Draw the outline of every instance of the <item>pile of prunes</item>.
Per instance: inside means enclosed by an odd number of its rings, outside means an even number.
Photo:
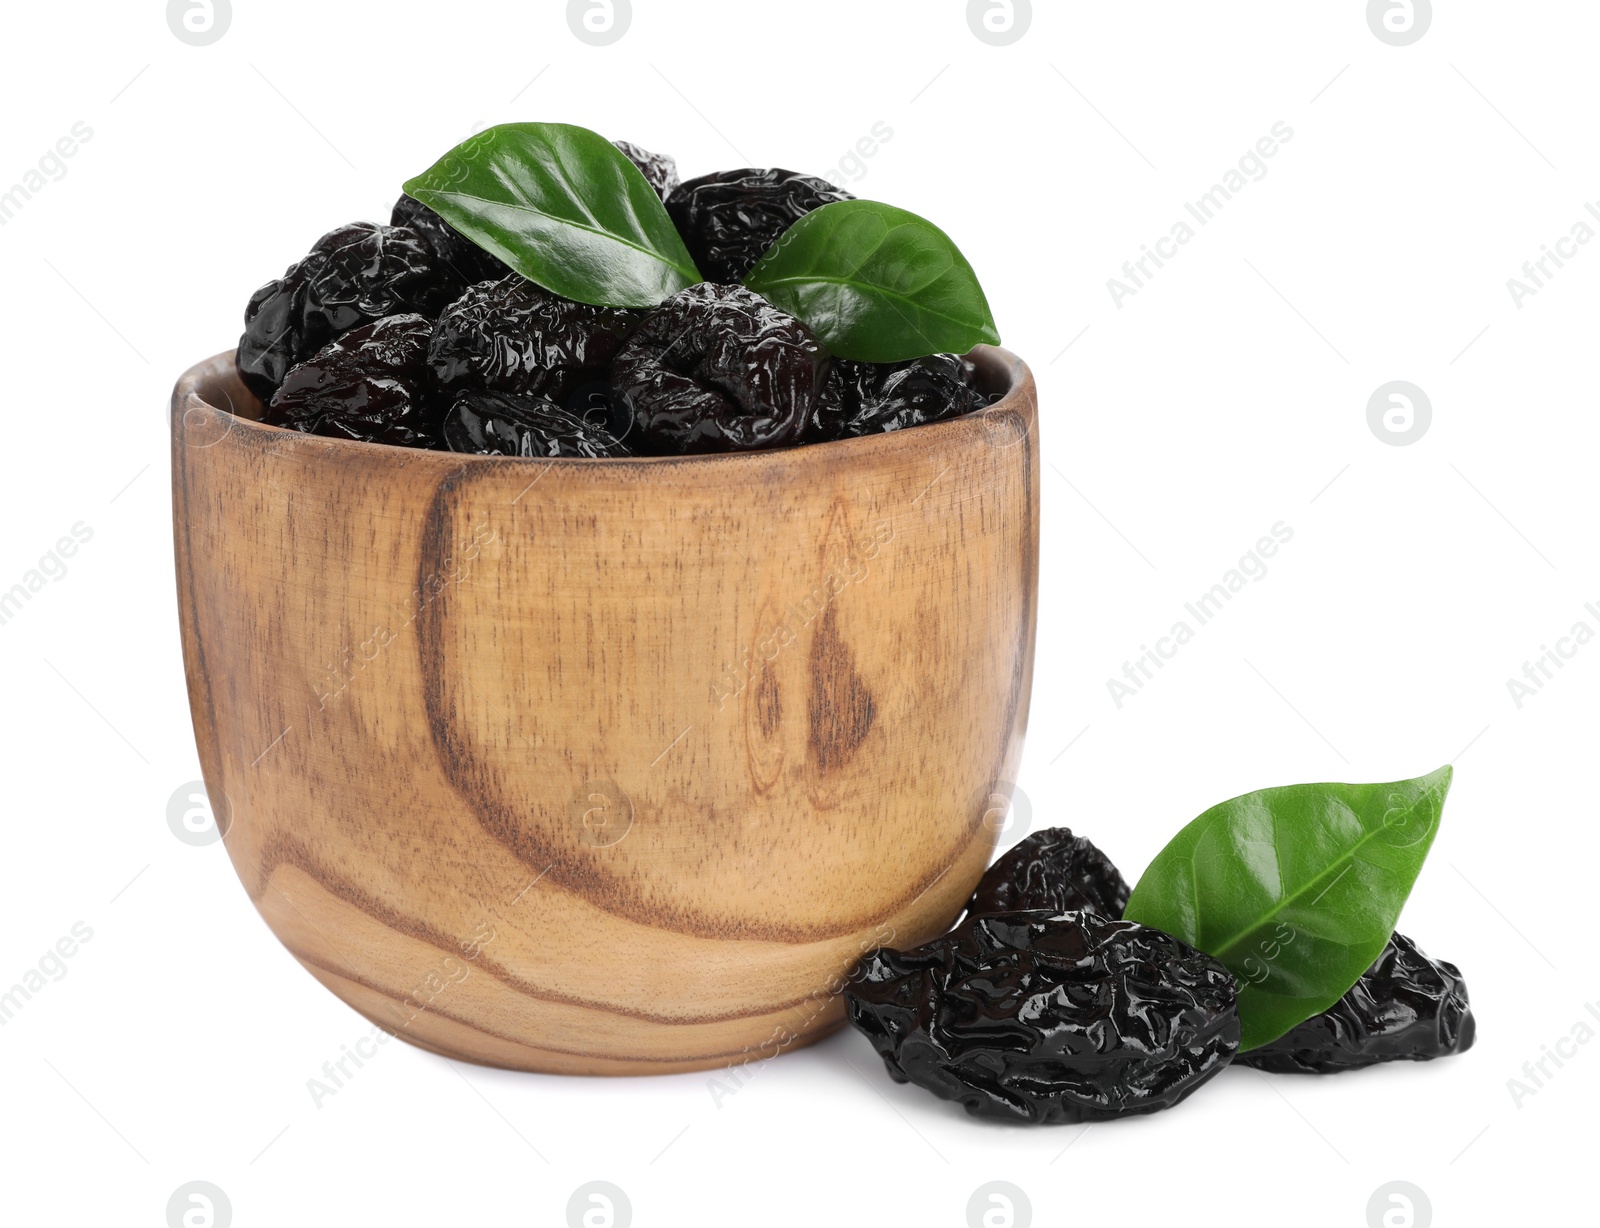
[[[1122,919],[1130,887],[1105,854],[1064,827],[1031,834],[994,863],[977,886],[960,923],[948,934],[909,951],[883,948],[866,954],[850,972],[844,991],[849,1021],[869,1038],[895,1081],[913,1083],[984,1118],[1033,1123],[1093,1122],[1155,1111],[1178,1103],[1234,1061],[1273,1072],[1330,1073],[1396,1060],[1427,1060],[1464,1051],[1474,1043],[1475,1026],[1464,981],[1456,966],[1429,958],[1397,932],[1373,965],[1337,1003],[1276,1040],[1241,1054],[1237,981],[1224,964],[1159,930]]]
[[[397,201],[388,225],[356,222],[324,234],[307,255],[251,296],[236,359],[241,380],[263,401],[265,422],[322,436],[465,453],[531,457],[668,456],[778,448],[904,429],[969,413],[990,403],[969,360],[945,353],[885,365],[836,359],[804,324],[737,283],[792,222],[817,207],[852,197],[821,179],[776,169],[735,169],[680,183],[673,159],[616,142],[656,190],[707,281],[684,289],[650,311],[587,305],[557,296],[524,278],[410,196]]]

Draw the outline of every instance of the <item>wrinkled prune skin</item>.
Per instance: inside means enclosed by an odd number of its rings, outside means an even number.
[[[612,359],[643,317],[643,313],[626,309],[591,306],[564,299],[513,273],[498,280],[474,284],[439,314],[429,352],[429,364],[438,387],[451,398],[464,391],[488,391],[560,401],[580,385],[604,378]]]
[[[1373,965],[1332,1008],[1301,1023],[1276,1040],[1239,1055],[1240,1063],[1276,1073],[1332,1073],[1397,1060],[1425,1061],[1466,1051],[1475,1043],[1475,1026],[1466,986],[1458,968],[1448,962],[1431,960],[1408,938],[1396,932]]]
[[[641,172],[664,202],[681,185],[675,160],[670,156],[653,153],[631,142],[618,140],[613,143]]]
[[[453,228],[434,210],[410,196],[403,195],[396,201],[391,214],[391,226],[412,228],[440,260],[451,269],[462,287],[482,281],[502,278],[512,271],[504,262]]]
[[[1108,919],[1122,919],[1131,889],[1113,863],[1094,844],[1063,827],[1035,831],[995,861],[983,875],[966,907],[968,917],[1041,909],[1055,913],[1088,910]]]
[[[563,397],[560,405],[568,414],[603,428],[618,441],[626,441],[633,428],[632,416],[607,379],[583,383]]]
[[[812,443],[898,430],[963,415],[988,405],[988,399],[970,383],[961,357],[950,354],[937,354],[899,363],[881,364],[837,360],[828,386],[806,428],[803,442]]]
[[[799,218],[823,205],[855,198],[822,179],[782,169],[746,168],[715,173],[684,182],[667,198],[667,209],[702,275],[710,281],[728,284],[739,283],[777,239]]]
[[[443,438],[452,451],[474,454],[548,458],[565,457],[597,458],[629,455],[625,448],[605,429],[566,412],[554,402],[541,398],[485,392],[467,392],[458,397],[444,417]]]
[[[315,250],[287,269],[283,277],[259,287],[248,302],[245,314],[245,330],[239,341],[236,353],[236,367],[242,382],[264,402],[270,401],[290,368],[316,350],[316,346],[307,347],[305,338],[304,307],[305,287],[312,273],[326,263],[326,253]]]
[[[806,326],[745,288],[707,282],[679,291],[650,314],[619,352],[611,370],[612,385],[633,416],[635,428],[630,440],[637,449],[664,455],[755,450],[797,443],[827,378],[831,357]]]
[[[281,278],[258,289],[249,302],[236,359],[240,378],[264,401],[269,401],[290,369],[348,331],[388,316],[413,312],[431,317],[460,292],[463,284],[413,229],[361,222],[341,227],[321,237],[305,258],[290,267]]]
[[[414,447],[439,447],[437,414],[429,409],[426,394],[426,354],[433,323],[420,314],[399,314],[350,331],[290,370],[264,412],[263,421],[312,434]]]
[[[1046,1123],[1099,1121],[1171,1107],[1226,1067],[1240,1045],[1236,981],[1222,964],[1158,930],[1089,913],[1028,912],[978,918],[912,951],[877,950],[857,963],[844,990],[848,1018],[872,1041],[892,1077],[961,1103],[975,1116],[1018,1122]]]

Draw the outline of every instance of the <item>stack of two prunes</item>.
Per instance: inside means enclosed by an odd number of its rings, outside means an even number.
[[[1241,1054],[1237,980],[1224,964],[1159,930],[1122,919],[1131,891],[1118,870],[1093,844],[1062,827],[1031,834],[994,863],[980,882],[954,930],[909,952],[884,948],[865,955],[851,971],[844,991],[849,1021],[869,1038],[895,1081],[914,1083],[980,1117],[1032,1123],[1090,1122],[1155,1111],[1177,1104],[1233,1061],[1274,1072],[1330,1073],[1395,1060],[1425,1060],[1470,1048],[1476,1031],[1464,982],[1454,965],[1430,960],[1409,939],[1395,933],[1375,963],[1337,1003],[1271,1042]]]

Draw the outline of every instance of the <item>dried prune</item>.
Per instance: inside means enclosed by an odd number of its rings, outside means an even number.
[[[563,410],[558,404],[542,398],[487,392],[465,392],[458,397],[444,416],[443,436],[450,449],[456,452],[528,457],[576,457],[593,458],[629,455],[626,450],[603,426],[590,423]]]
[[[634,417],[637,445],[662,454],[738,451],[782,446],[798,440],[825,382],[831,360],[829,354],[805,325],[744,288],[707,282],[679,291],[651,313],[619,352],[610,371],[613,386]]]
[[[668,211],[701,274],[710,281],[731,284],[741,281],[773,243],[798,219],[819,206],[855,198],[822,179],[782,169],[746,168],[715,173],[684,182],[666,201]]]
[[[837,361],[829,385],[807,425],[804,441],[810,443],[897,430],[962,415],[987,405],[987,398],[970,383],[961,357],[950,354],[937,354],[899,363],[879,364],[843,360]]]
[[[438,446],[438,416],[430,411],[426,397],[426,352],[433,324],[421,314],[393,315],[348,332],[290,370],[265,411],[264,421],[310,433],[364,441],[423,447]]]
[[[560,400],[581,385],[603,378],[617,351],[642,318],[642,312],[581,304],[558,296],[514,273],[499,280],[474,284],[440,313],[429,350],[429,362],[437,385],[451,397],[463,391],[487,391]]]
[[[258,289],[248,304],[236,359],[240,377],[264,401],[269,400],[291,367],[305,360],[344,333],[387,316],[412,312],[432,316],[461,291],[462,282],[413,229],[362,223],[343,226],[321,237],[308,254],[277,279]]]
[[[1131,890],[1113,863],[1094,844],[1063,827],[1035,831],[995,861],[982,877],[966,907],[968,917],[1031,910],[1058,912],[1087,910],[1109,919],[1121,919]]]
[[[241,380],[263,401],[270,400],[290,368],[321,347],[307,342],[304,305],[306,286],[312,274],[327,262],[327,252],[316,249],[289,267],[283,276],[258,288],[250,299],[245,312],[245,330],[239,341],[236,353],[236,367]]]
[[[664,202],[680,184],[679,176],[675,160],[670,156],[653,153],[631,142],[618,140],[613,143],[641,172]]]
[[[1028,912],[977,918],[912,951],[877,950],[857,963],[844,990],[849,1021],[869,1037],[891,1076],[960,1103],[973,1115],[1020,1122],[1087,1122],[1153,1111],[1175,1105],[1226,1066],[1239,1046],[1237,983],[1224,965],[1158,930],[1089,913]]]
[[[456,275],[462,287],[482,281],[502,278],[511,271],[501,260],[456,230],[434,210],[410,196],[403,195],[396,201],[391,214],[391,225],[411,228]]]
[[[1398,1060],[1422,1061],[1463,1052],[1474,1044],[1476,1030],[1465,983],[1454,964],[1429,959],[1409,938],[1396,933],[1372,966],[1339,1001],[1323,1013],[1306,1020],[1276,1040],[1239,1055],[1240,1063],[1276,1073],[1329,1073]]]

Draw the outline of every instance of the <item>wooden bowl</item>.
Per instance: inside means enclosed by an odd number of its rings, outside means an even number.
[[[226,353],[190,369],[173,392],[172,467],[178,596],[190,703],[204,777],[236,871],[271,931],[316,978],[372,1022],[430,1051],[496,1066],[565,1073],[630,1074],[701,1069],[772,1055],[826,1034],[842,1023],[841,976],[865,950],[921,942],[947,928],[985,867],[997,834],[993,798],[1015,775],[1028,712],[1036,623],[1039,471],[1034,383],[1023,362],[1001,349],[976,352],[982,378],[1005,397],[983,413],[894,434],[765,453],[680,459],[534,460],[468,456],[327,439],[265,426]]]

